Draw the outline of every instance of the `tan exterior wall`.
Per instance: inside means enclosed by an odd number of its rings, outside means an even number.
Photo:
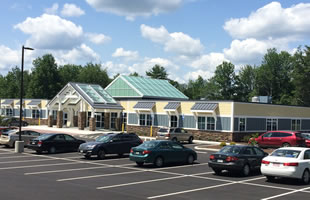
[[[235,103],[234,111],[234,115],[237,116],[261,116],[284,117],[305,118],[310,118],[310,108],[304,107],[275,105],[269,104],[257,104]]]

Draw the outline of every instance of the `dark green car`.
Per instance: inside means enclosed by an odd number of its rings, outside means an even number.
[[[170,141],[152,140],[154,141],[147,141],[140,145],[131,149],[130,156],[130,160],[136,162],[138,166],[142,166],[145,163],[153,163],[157,167],[161,167],[165,164],[170,163],[182,163],[193,164],[194,161],[197,160],[197,153],[193,150],[186,147],[176,142]]]

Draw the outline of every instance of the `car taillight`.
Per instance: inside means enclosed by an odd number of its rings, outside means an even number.
[[[239,158],[232,156],[228,156],[226,159],[227,162],[231,162],[239,160],[237,159]]]
[[[41,146],[43,142],[42,141],[38,141],[37,145],[38,143],[38,146]]]
[[[141,138],[140,141],[142,144],[144,142]]]
[[[214,155],[210,155],[209,159],[210,157],[210,160],[214,160],[215,158],[215,156]]]
[[[143,155],[151,153],[151,151],[145,150],[142,152]]]
[[[266,164],[266,165],[270,164],[270,161],[262,160],[261,162],[262,164]]]
[[[283,166],[298,166],[298,163],[283,163]]]
[[[167,137],[170,137],[170,133],[169,134],[168,132]]]
[[[132,150],[131,148],[130,153],[133,153],[133,149]]]

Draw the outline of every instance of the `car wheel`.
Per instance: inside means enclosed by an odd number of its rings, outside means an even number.
[[[288,143],[284,143],[283,142],[282,147],[289,147],[292,146]]]
[[[301,180],[303,184],[308,184],[310,180],[310,177],[309,170],[306,169],[303,173],[302,178]]]
[[[40,150],[36,150],[37,155],[38,154],[41,154],[43,152]]]
[[[248,164],[245,164],[243,167],[241,172],[242,176],[248,176],[250,173],[250,168]]]
[[[178,142],[177,138],[175,137],[173,138],[172,139],[173,142]]]
[[[99,159],[104,159],[105,157],[105,151],[103,150],[99,150],[97,156]]]
[[[214,171],[216,175],[220,175],[222,171],[223,170],[219,169],[213,168],[213,172]]]
[[[187,158],[187,164],[193,164],[194,160],[194,157],[191,153]]]
[[[267,180],[270,182],[274,181],[275,177],[273,176],[266,176]]]
[[[136,163],[139,167],[143,166],[144,163],[142,162],[136,162]]]
[[[89,155],[84,155],[85,159],[90,159],[91,156]]]
[[[56,153],[56,148],[53,146],[49,148],[48,153],[52,154]]]
[[[189,144],[192,144],[193,142],[193,137],[190,137],[188,141]]]
[[[162,167],[164,165],[164,161],[162,157],[159,156],[158,158],[157,156],[154,162],[154,165],[157,167]]]

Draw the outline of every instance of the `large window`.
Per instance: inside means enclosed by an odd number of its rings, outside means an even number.
[[[170,127],[173,127],[174,128],[178,126],[178,119],[176,115],[171,115],[170,118]]]
[[[152,124],[152,118],[150,114],[140,114],[139,117],[139,125],[144,126],[151,126]]]
[[[53,120],[57,120],[57,110],[52,110],[52,114]]]
[[[116,128],[116,125],[117,113],[111,113],[111,128],[114,129]]]
[[[7,108],[6,111],[6,116],[13,116],[13,109],[9,108]]]
[[[239,131],[245,131],[246,129],[246,118],[239,118]]]
[[[34,110],[32,110],[32,118],[36,119],[40,118],[40,111],[36,109]]]
[[[293,119],[291,122],[292,131],[293,130],[301,130],[301,120],[299,119]]]
[[[278,120],[276,119],[272,119],[268,118],[267,121],[267,131],[270,131],[277,130],[277,124]]]
[[[198,119],[198,129],[205,130],[215,130],[215,119],[212,117],[203,117],[199,116]]]

